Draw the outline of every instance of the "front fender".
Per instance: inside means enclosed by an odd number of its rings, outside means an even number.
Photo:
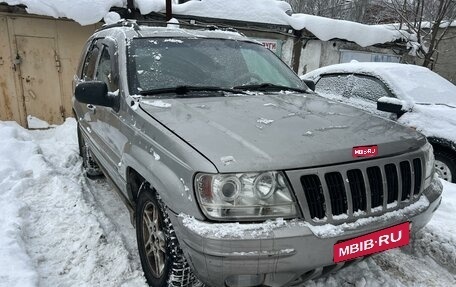
[[[177,214],[181,213],[190,214],[203,221],[204,217],[199,208],[193,189],[193,179],[194,173],[188,165],[177,164],[175,161],[171,161],[167,154],[151,148],[146,145],[140,146],[128,144],[125,147],[122,159],[121,170],[122,176],[126,176],[127,168],[130,167],[140,174],[158,193],[165,204],[171,211]]]

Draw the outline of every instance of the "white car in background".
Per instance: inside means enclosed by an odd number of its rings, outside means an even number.
[[[315,91],[321,96],[353,105],[381,116],[396,120],[423,133],[434,148],[436,170],[443,179],[455,183],[456,179],[456,86],[442,77],[426,68],[420,66],[394,63],[369,63],[353,62],[344,64],[338,64],[320,68],[305,74],[301,79],[315,82]]]

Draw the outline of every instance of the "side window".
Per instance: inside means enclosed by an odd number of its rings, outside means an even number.
[[[290,85],[290,81],[285,77],[278,72],[278,70],[273,70],[269,68],[271,64],[264,58],[262,54],[256,52],[251,50],[243,49],[242,52],[245,62],[250,73],[250,80],[248,77],[247,79],[257,83],[279,83],[285,86]],[[238,85],[245,83],[236,83]],[[246,84],[250,84],[247,81]]]
[[[99,49],[96,45],[96,43],[93,43],[91,48],[87,54],[83,67],[82,80],[89,81],[94,79],[94,74],[97,58],[98,60]]]
[[[360,98],[375,102],[382,97],[392,97],[392,95],[384,84],[380,80],[376,78],[371,76],[357,75],[353,75],[353,87],[351,92],[353,97]]]
[[[316,92],[318,93],[335,96],[342,96],[349,97],[349,93],[351,89],[350,87],[351,83],[350,76],[352,75],[338,75],[323,75],[321,79],[316,83]]]
[[[103,48],[99,63],[97,68],[96,75],[96,79],[100,81],[102,81],[106,83],[110,92],[114,92],[118,89],[118,85],[116,81],[116,78],[113,73],[112,68],[112,64],[111,57],[107,48]]]

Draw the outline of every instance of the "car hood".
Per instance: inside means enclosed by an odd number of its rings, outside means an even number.
[[[155,100],[150,99],[142,100],[139,106],[146,112],[197,150],[210,160],[220,172],[239,172],[296,169],[341,163],[364,159],[355,159],[352,155],[352,148],[356,146],[378,145],[378,158],[402,153],[419,148],[425,143],[425,137],[409,128],[403,127],[391,121],[382,119],[350,106],[328,100],[313,94],[266,94],[233,97],[187,98]]]
[[[415,128],[420,132],[429,137],[439,138],[456,144],[456,132],[455,134],[456,126],[456,109],[447,105],[424,105],[416,104],[411,112],[406,112],[403,116],[399,118],[398,123]]]

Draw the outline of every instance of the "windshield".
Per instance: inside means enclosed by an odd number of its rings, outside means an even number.
[[[272,52],[258,44],[240,41],[216,39],[184,38],[141,38],[133,39],[128,50],[128,75],[131,94],[138,94],[142,92],[183,86],[200,87],[212,87],[229,88],[266,83],[279,86],[288,87],[292,89],[306,89],[297,75]]]

